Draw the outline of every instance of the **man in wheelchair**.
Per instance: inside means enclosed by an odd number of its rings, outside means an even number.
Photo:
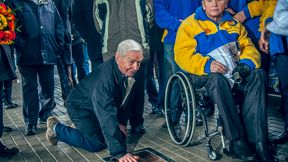
[[[254,161],[258,159],[264,162],[270,162],[274,160],[268,148],[268,133],[267,116],[265,100],[266,100],[265,83],[266,77],[264,72],[260,67],[260,55],[248,37],[245,28],[227,12],[224,10],[227,6],[228,0],[202,0],[202,7],[198,8],[195,13],[182,22],[177,33],[176,41],[174,50],[175,52],[175,61],[183,71],[189,73],[194,88],[200,88],[204,86],[207,90],[209,95],[217,106],[223,119],[226,139],[230,140],[230,151],[236,157],[246,161]],[[237,108],[233,97],[234,89],[241,94],[243,98],[240,108],[240,114],[238,114]]]

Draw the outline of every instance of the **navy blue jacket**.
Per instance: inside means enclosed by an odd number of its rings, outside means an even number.
[[[91,112],[91,115],[95,114],[96,119],[98,120],[90,122],[98,122],[99,127],[94,129],[97,130],[101,129],[110,153],[110,154],[114,156],[122,153],[126,153],[127,149],[125,141],[125,136],[121,132],[119,128],[119,124],[125,125],[128,119],[129,111],[126,107],[127,102],[126,102],[128,98],[125,99],[124,78],[122,74],[119,70],[114,58],[113,58],[98,66],[95,70],[82,80],[70,93],[67,99],[67,105],[74,105],[67,109],[68,112],[73,110],[79,112],[80,116],[84,113]]]
[[[22,65],[28,65],[51,64],[56,64],[58,56],[63,47],[64,39],[64,33],[65,31],[62,19],[61,18],[54,3],[50,0],[44,0],[45,4],[40,4],[38,5],[31,0],[6,0],[6,3],[16,12],[17,26],[21,27],[19,32],[16,33],[15,46],[17,53],[17,64]]]

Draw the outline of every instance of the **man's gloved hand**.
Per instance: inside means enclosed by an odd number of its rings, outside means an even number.
[[[235,68],[232,73],[233,78],[235,82],[235,84],[239,84],[244,80],[245,80],[248,75],[249,75],[251,70],[249,66],[247,64],[241,63],[239,64],[235,67]]]

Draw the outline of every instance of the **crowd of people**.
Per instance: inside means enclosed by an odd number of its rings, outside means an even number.
[[[196,88],[205,87],[210,97],[218,107],[224,124],[225,137],[229,142],[230,153],[243,161],[255,161],[270,162],[274,159],[269,147],[272,143],[280,144],[288,142],[288,73],[284,71],[288,61],[287,34],[288,24],[283,22],[283,17],[287,16],[288,4],[287,0],[260,0],[254,1],[240,0],[124,0],[6,0],[5,4],[13,9],[20,30],[16,31],[16,38],[13,45],[1,45],[0,58],[0,109],[0,137],[5,129],[10,129],[3,126],[3,113],[2,100],[8,109],[19,106],[11,101],[12,81],[16,76],[13,62],[14,47],[16,51],[17,68],[20,72],[23,98],[23,114],[25,125],[25,135],[37,135],[37,124],[47,124],[46,139],[50,144],[55,145],[60,141],[95,153],[107,148],[113,159],[121,161],[138,161],[138,157],[127,152],[126,140],[128,133],[127,128],[128,122],[131,127],[130,133],[136,135],[145,133],[143,113],[144,107],[144,90],[147,90],[148,100],[151,104],[151,113],[163,117],[165,87],[170,76],[177,71],[182,71],[187,74]],[[280,84],[282,112],[285,121],[284,132],[273,139],[268,139],[267,108],[266,104],[267,90],[267,78],[271,62],[275,65]],[[59,121],[52,113],[55,106],[54,93],[54,66],[58,69],[64,103],[73,126],[67,126]],[[180,87],[173,84],[171,108],[172,114],[178,112],[181,108]],[[18,148],[8,148],[0,142],[0,156],[11,156],[18,152]],[[232,58],[232,49],[228,49],[229,57],[222,58],[220,50],[233,44],[237,52]],[[241,100],[239,112],[234,99],[235,92]],[[155,75],[158,79],[159,89],[155,84]],[[180,121],[175,117],[172,124],[176,124]],[[88,61],[88,57],[91,64],[91,73]],[[240,76],[241,82],[236,81]]]

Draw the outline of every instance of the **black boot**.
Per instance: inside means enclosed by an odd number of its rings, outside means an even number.
[[[1,143],[1,140],[0,142],[0,157],[3,157],[12,156],[18,153],[19,151],[19,149],[14,147],[12,148],[8,148]]]
[[[247,141],[243,138],[239,138],[239,139],[234,140],[230,142],[230,150],[231,154],[235,156],[237,158],[241,159],[242,161],[249,162],[256,161],[257,159],[256,155],[250,148]]]
[[[256,149],[257,155],[262,162],[274,162],[274,159],[271,153],[271,152],[268,147],[268,143],[264,143],[260,142],[256,144]]]

